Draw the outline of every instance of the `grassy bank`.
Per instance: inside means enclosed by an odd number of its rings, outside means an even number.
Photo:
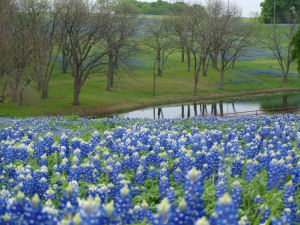
[[[153,105],[157,105],[169,103],[176,103],[188,101],[198,101],[251,95],[252,94],[285,92],[294,91],[299,91],[300,83],[300,79],[296,72],[296,65],[292,65],[290,78],[288,83],[284,84],[276,61],[266,57],[249,60],[241,60],[236,63],[236,69],[232,69],[225,74],[225,79],[224,90],[218,90],[219,80],[218,72],[210,68],[207,77],[200,76],[198,96],[193,96],[193,72],[187,72],[187,65],[179,61],[180,57],[175,55],[167,63],[163,76],[157,79],[157,96],[152,97],[152,67],[153,61],[150,55],[142,55],[133,60],[133,68],[130,73],[119,71],[116,76],[114,89],[110,92],[105,91],[106,83],[106,78],[104,74],[95,74],[84,84],[80,97],[80,106],[72,106],[73,88],[73,80],[70,74],[61,74],[59,66],[57,67],[49,89],[49,99],[40,99],[40,94],[34,85],[25,93],[25,104],[22,106],[9,102],[9,97],[4,104],[0,104],[0,116],[34,116],[63,115],[77,114],[82,115],[105,115]]]

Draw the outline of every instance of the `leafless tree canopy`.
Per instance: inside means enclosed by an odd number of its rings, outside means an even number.
[[[287,17],[288,25],[288,30],[280,25],[271,25],[265,31],[258,34],[258,42],[262,44],[266,48],[272,52],[273,56],[277,61],[282,73],[283,82],[288,83],[288,78],[289,72],[292,61],[292,57],[291,53],[292,49],[292,40],[293,36],[297,29],[297,24],[300,17],[296,14],[294,15],[290,15]],[[287,45],[284,43],[288,43]]]

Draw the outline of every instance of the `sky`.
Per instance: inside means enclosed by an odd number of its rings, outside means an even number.
[[[242,10],[242,13],[243,17],[250,17],[253,12],[259,12],[259,14],[261,10],[260,7],[260,3],[264,1],[262,0],[235,0],[235,2],[239,5]]]

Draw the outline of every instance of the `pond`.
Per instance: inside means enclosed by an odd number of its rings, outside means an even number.
[[[187,118],[197,116],[231,116],[235,113],[238,115],[244,115],[247,113],[242,113],[240,112],[255,111],[249,114],[255,114],[256,109],[258,114],[265,114],[271,112],[276,112],[276,110],[268,110],[277,108],[277,112],[288,111],[289,109],[292,113],[296,108],[282,109],[280,108],[295,107],[299,107],[295,110],[300,113],[300,97],[300,93],[292,93],[294,94],[275,95],[265,96],[254,96],[250,98],[235,100],[225,100],[217,102],[209,103],[198,102],[177,104],[158,106],[154,107],[150,107],[121,114],[119,116],[126,118],[162,119]]]

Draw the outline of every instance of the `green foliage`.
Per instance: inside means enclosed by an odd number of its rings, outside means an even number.
[[[299,74],[300,72],[300,31],[299,27],[297,31],[294,35],[292,41],[292,48],[293,46],[292,53],[292,59],[296,61],[297,63],[297,69]]]
[[[158,15],[163,15],[167,14],[171,12],[179,12],[185,10],[188,6],[186,3],[182,2],[170,3],[166,1],[158,0],[155,2],[144,2],[136,1],[134,0],[133,2],[141,14]]]
[[[290,16],[296,12],[300,12],[300,0],[264,0],[265,1],[261,3],[261,9],[262,7],[261,14],[261,19],[263,23],[273,23],[274,19],[274,1],[275,1],[276,17],[276,23],[286,23],[287,21],[287,17]]]

